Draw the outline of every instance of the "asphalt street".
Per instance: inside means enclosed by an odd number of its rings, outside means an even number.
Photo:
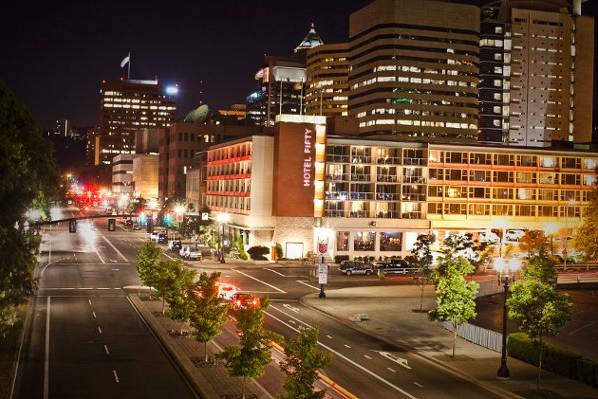
[[[67,226],[60,226],[45,232],[39,289],[35,298],[32,322],[26,334],[18,375],[17,398],[162,398],[168,396],[185,399],[194,396],[186,382],[126,298],[126,291],[139,284],[134,263],[138,248],[147,238],[144,232],[127,232],[119,225],[116,232],[108,232],[105,221],[98,220],[91,222],[79,222],[77,234],[69,234]],[[492,398],[498,396],[418,356],[358,332],[331,318],[300,304],[299,299],[306,294],[317,292],[318,287],[308,279],[309,267],[283,266],[246,267],[205,261],[188,263],[196,271],[221,271],[223,281],[234,284],[241,290],[261,297],[268,296],[273,302],[267,311],[266,327],[286,337],[291,337],[303,326],[320,326],[320,349],[332,352],[333,360],[323,371],[334,381],[361,398]],[[335,287],[376,284],[370,279],[354,276],[349,280],[334,283]],[[216,340],[216,345],[225,346],[235,333],[230,325],[224,334]],[[280,393],[280,387],[269,386],[268,376],[258,380],[274,396]],[[165,252],[165,256],[177,258],[173,253]]]

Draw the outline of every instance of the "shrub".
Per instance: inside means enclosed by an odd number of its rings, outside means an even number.
[[[349,255],[335,255],[334,259],[334,263],[341,263],[343,261],[348,261],[349,259]]]
[[[264,246],[255,246],[250,248],[247,252],[250,256],[252,260],[268,260],[265,255],[269,254],[270,253],[270,249]]]
[[[598,362],[583,357],[579,355],[549,344],[544,344],[544,351],[542,363],[543,369],[553,372],[566,377],[578,380],[590,385],[597,386],[598,374]],[[524,333],[515,333],[509,335],[508,346],[508,352],[510,356],[536,366],[538,365],[539,349],[539,343],[531,339]]]
[[[277,260],[283,258],[284,254],[283,253],[283,249],[281,244],[280,243],[276,243],[275,246],[275,250],[276,258]]]

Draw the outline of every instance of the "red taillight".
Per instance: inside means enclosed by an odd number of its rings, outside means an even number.
[[[241,305],[241,301],[240,300],[236,300],[236,302],[235,303],[237,307],[240,307]]]
[[[257,299],[254,299],[252,302],[252,303],[255,307],[258,303]]]

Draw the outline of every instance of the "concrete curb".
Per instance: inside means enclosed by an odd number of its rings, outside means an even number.
[[[409,352],[417,356],[421,359],[438,367],[460,378],[472,383],[485,390],[507,399],[525,399],[525,398],[512,392],[480,381],[469,374],[462,371],[442,361],[423,354],[405,342],[391,339],[380,334],[367,330],[324,310],[319,309],[305,302],[306,296],[300,298],[299,302],[310,309],[329,317],[346,326],[354,330],[380,340],[390,345]]]
[[[212,398],[218,398],[219,394],[214,390],[212,386],[197,369],[191,360],[178,346],[173,344],[169,339],[165,338],[169,335],[165,328],[159,324],[139,299],[136,295],[128,294],[127,297],[132,305],[154,333],[162,345],[168,352],[173,360],[178,364],[179,368],[186,378],[188,382],[195,391],[198,396],[205,399]]]

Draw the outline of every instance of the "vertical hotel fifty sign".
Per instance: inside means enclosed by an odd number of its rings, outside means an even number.
[[[313,136],[313,130],[306,128],[304,132],[303,148],[304,152],[303,167],[303,187],[310,187],[312,183],[312,166],[314,162],[312,158]]]

